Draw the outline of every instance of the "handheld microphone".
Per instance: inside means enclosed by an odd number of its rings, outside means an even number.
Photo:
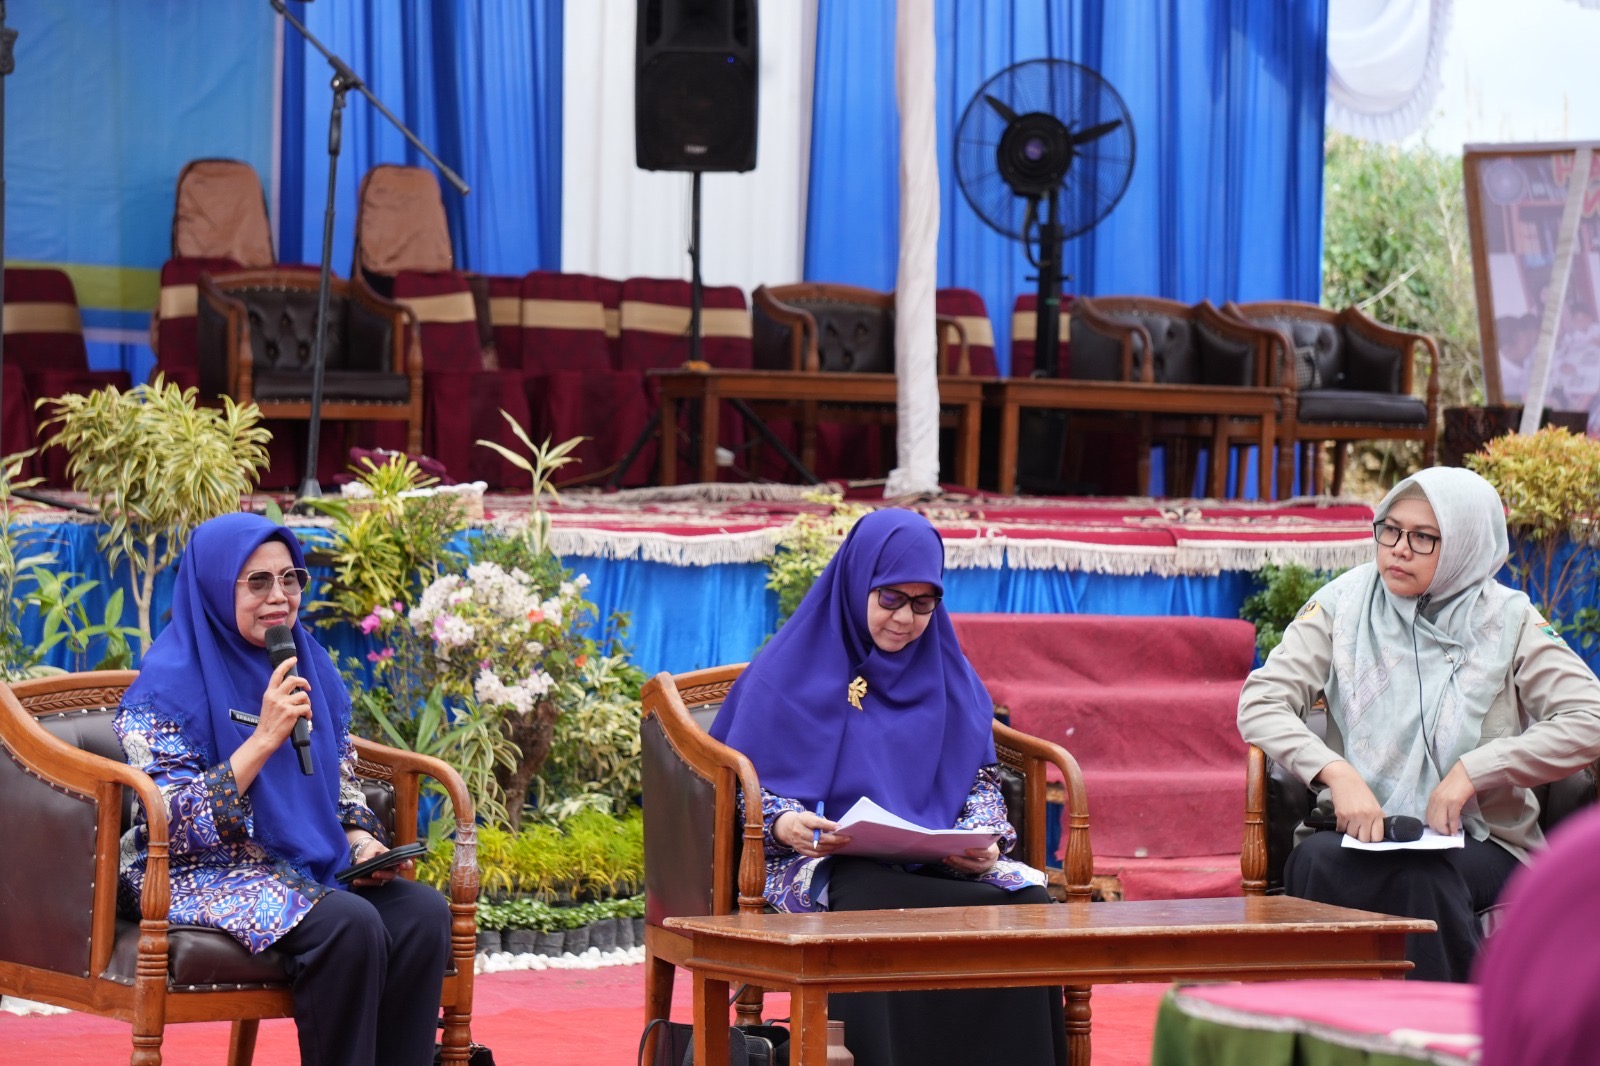
[[[269,627],[265,634],[266,646],[273,669],[298,654],[290,627],[279,625]],[[309,743],[309,724],[305,717],[296,718],[292,731],[291,742],[297,754],[302,774],[313,775],[313,768]],[[296,668],[290,667],[289,676],[299,676]]]
[[[1384,832],[1382,840],[1392,842],[1409,842],[1418,840],[1422,837],[1423,824],[1421,820],[1413,816],[1394,815],[1383,818]],[[1305,818],[1304,824],[1316,831],[1337,831],[1336,815],[1327,813],[1314,812]]]

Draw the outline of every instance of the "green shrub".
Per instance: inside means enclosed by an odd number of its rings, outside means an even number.
[[[1316,591],[1343,571],[1316,570],[1297,564],[1279,566],[1270,564],[1255,572],[1254,578],[1260,589],[1245,600],[1240,611],[1240,617],[1255,624],[1257,631],[1257,650],[1263,660],[1282,640],[1283,632],[1293,620],[1300,609]]]

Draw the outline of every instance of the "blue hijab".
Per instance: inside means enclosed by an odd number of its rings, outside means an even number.
[[[238,631],[235,609],[236,580],[250,554],[272,537],[285,543],[296,567],[306,565],[295,535],[259,515],[236,513],[212,519],[195,528],[178,566],[170,623],[151,645],[124,702],[150,702],[164,717],[180,724],[188,741],[214,766],[226,761],[255,728],[232,720],[230,709],[257,715],[273,669],[265,649],[248,642]],[[348,844],[338,816],[341,782],[340,750],[350,720],[350,700],[331,658],[298,621],[293,628],[299,673],[309,680],[313,727],[310,733],[314,775],[302,775],[292,746],[286,742],[268,758],[246,793],[252,812],[252,838],[267,850],[325,886],[336,887],[334,873],[348,864]]]
[[[794,614],[733,685],[710,733],[750,757],[766,790],[814,806],[820,799],[835,820],[864,795],[896,814],[932,829],[954,825],[980,768],[996,760],[992,731],[993,705],[986,690],[960,648],[945,606],[937,606],[923,635],[898,652],[881,652],[870,638],[867,615],[869,593],[879,586],[926,582],[943,591],[943,540],[923,516],[903,509],[883,509],[861,518]],[[859,711],[847,699],[848,687],[859,676],[868,686]]]

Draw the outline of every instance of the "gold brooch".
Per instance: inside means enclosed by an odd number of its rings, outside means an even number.
[[[847,687],[847,700],[857,711],[862,709],[861,699],[866,696],[868,689],[867,681],[859,675]]]

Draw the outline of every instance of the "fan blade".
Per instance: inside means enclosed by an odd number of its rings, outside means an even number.
[[[1015,122],[1019,116],[1006,103],[991,95],[985,93],[984,98],[991,108],[1008,123]]]
[[[1122,125],[1122,120],[1119,119],[1097,125],[1075,134],[1071,135],[1071,143],[1075,146],[1084,144],[1098,139],[1114,131]]]

